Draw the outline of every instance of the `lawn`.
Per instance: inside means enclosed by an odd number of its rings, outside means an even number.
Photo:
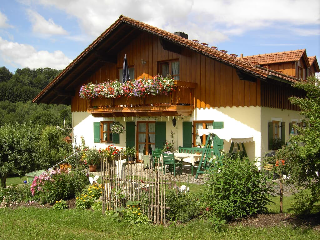
[[[291,226],[286,227],[282,226],[264,228],[246,227],[237,226],[233,227],[227,227],[220,231],[215,231],[209,222],[198,220],[183,225],[173,223],[168,226],[144,225],[131,225],[119,222],[114,218],[110,216],[103,216],[100,212],[96,212],[88,210],[85,211],[72,209],[68,210],[61,210],[45,209],[29,207],[30,208],[6,209],[0,209],[0,239],[4,239],[8,240],[13,239],[86,239],[320,239],[320,231],[304,228],[295,228]]]

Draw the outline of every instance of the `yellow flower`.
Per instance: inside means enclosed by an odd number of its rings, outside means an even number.
[[[141,213],[138,213],[138,215],[141,215]]]

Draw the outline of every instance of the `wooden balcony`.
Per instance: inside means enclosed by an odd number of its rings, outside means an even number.
[[[175,90],[167,95],[159,95],[155,96],[149,95],[145,97],[123,97],[112,99],[100,98],[90,100],[88,110],[91,113],[95,116],[112,117],[146,116],[188,116],[192,114],[194,107],[194,90],[197,84],[188,82],[179,81],[175,81]]]

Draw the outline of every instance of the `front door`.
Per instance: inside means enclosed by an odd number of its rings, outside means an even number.
[[[137,124],[137,139],[138,153],[138,157],[141,161],[143,155],[151,155],[153,150],[155,149],[155,122],[153,121],[138,121]]]

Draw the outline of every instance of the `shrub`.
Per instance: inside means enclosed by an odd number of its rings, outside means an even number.
[[[302,190],[294,194],[294,201],[292,205],[292,208],[295,214],[298,215],[305,215],[310,214],[314,206],[315,201],[313,195],[308,192],[307,190]]]
[[[272,188],[268,181],[270,180],[267,176],[260,172],[253,162],[246,158],[240,159],[241,158],[233,159],[225,157],[223,160],[223,165],[218,168],[211,168],[208,175],[207,186],[204,191],[203,198],[204,207],[208,213],[223,220],[230,220],[265,212],[267,211],[266,205],[270,202],[269,197],[272,192]]]
[[[187,192],[188,193],[184,193],[177,191],[173,190],[169,190],[171,191],[166,192],[166,207],[168,208],[166,211],[166,219],[173,221],[186,222],[196,217],[200,214],[200,202],[198,196],[195,194]]]
[[[35,177],[31,186],[31,190],[32,194],[35,198],[35,200],[41,201],[43,203],[48,203],[52,204],[60,200],[66,200],[70,199],[75,198],[76,195],[80,193],[83,188],[89,183],[87,176],[84,172],[75,170],[76,171],[66,172],[62,171],[60,170],[53,170],[49,172],[45,172],[38,177]]]
[[[62,200],[58,201],[55,201],[57,202],[53,205],[53,209],[57,210],[61,210],[69,208],[68,207],[68,205],[66,201]]]
[[[89,209],[95,202],[97,200],[101,197],[102,193],[102,185],[100,184],[92,184],[94,185],[89,185],[82,191],[80,196],[76,197],[76,208],[81,209]]]
[[[23,202],[27,202],[32,200],[32,195],[30,191],[30,185],[24,184],[26,185],[20,185],[10,186],[6,188],[1,188],[0,186],[0,204],[1,202],[3,206],[10,206]]]
[[[139,202],[135,202],[129,201],[128,200],[126,208],[121,207],[119,213],[120,218],[125,222],[129,223],[130,224],[146,224],[150,222],[150,221],[147,216],[142,211]]]

